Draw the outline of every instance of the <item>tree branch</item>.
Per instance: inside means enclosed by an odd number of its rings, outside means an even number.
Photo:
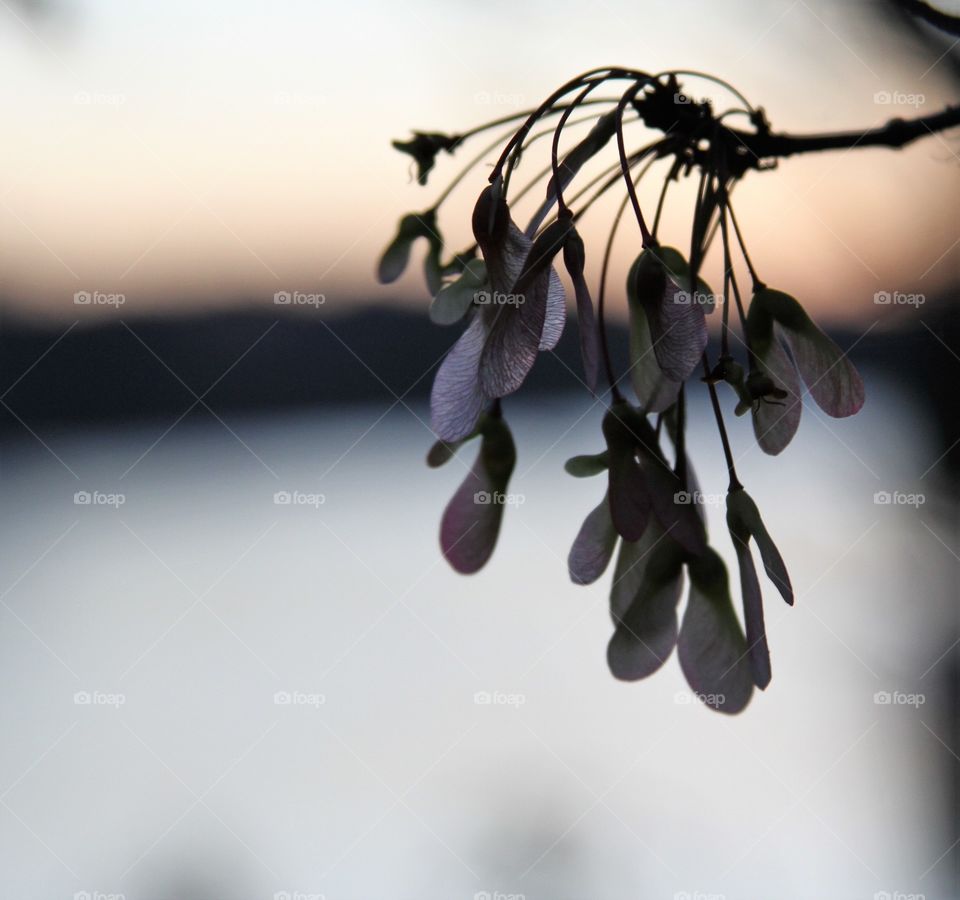
[[[774,160],[803,153],[879,146],[900,148],[919,138],[960,126],[960,105],[949,106],[939,112],[913,119],[894,118],[882,126],[865,130],[805,135],[772,132],[763,110],[754,108],[749,115],[753,130],[749,131],[728,126],[715,115],[710,102],[693,103],[676,97],[684,97],[676,80],[672,76],[668,81],[659,83],[633,101],[633,108],[648,128],[663,131],[669,145],[667,152],[676,154],[681,163],[706,168],[716,168],[719,152],[728,175],[738,178],[748,170],[770,168]]]
[[[807,135],[776,134],[762,129],[752,133],[726,128],[726,135],[735,154],[741,158],[744,168],[759,168],[764,160],[786,157],[802,153],[876,146],[898,149],[921,137],[940,132],[960,125],[960,106],[951,106],[938,113],[910,120],[898,118],[891,120],[881,127],[860,131]]]

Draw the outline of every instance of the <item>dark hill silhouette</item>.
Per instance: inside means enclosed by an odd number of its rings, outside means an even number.
[[[179,416],[193,400],[189,387],[221,414],[236,411],[276,411],[284,408],[392,400],[394,394],[420,400],[428,395],[434,369],[461,329],[436,327],[421,313],[404,308],[359,308],[343,316],[282,315],[247,312],[179,318],[136,318],[93,326],[77,325],[43,358],[36,362],[65,331],[65,325],[31,324],[7,318],[0,333],[0,393],[12,412],[0,405],[0,431],[9,436],[24,430],[17,416],[33,428],[49,424],[129,423],[138,419]],[[930,304],[903,329],[893,332],[876,328],[854,346],[851,356],[857,364],[882,366],[895,373],[930,408],[946,450],[960,437],[953,386],[960,371],[960,362],[946,349],[960,347],[956,322],[947,304]],[[547,390],[581,389],[576,326],[566,329],[555,354],[542,354],[523,390],[528,395]],[[612,336],[616,367],[626,368],[626,328],[614,326]],[[842,347],[853,344],[858,334],[837,334]]]
[[[363,308],[352,314],[321,319],[306,315],[269,315],[245,312],[186,318],[131,319],[93,327],[77,326],[15,386],[3,400],[27,422],[109,422],[180,413],[192,398],[187,386],[201,396],[216,410],[268,410],[297,406],[392,400],[394,394],[420,399],[428,395],[434,369],[462,329],[436,327],[422,314],[399,309]],[[7,321],[0,337],[0,393],[8,389],[65,330],[65,326],[49,327]],[[528,382],[531,392],[553,387],[575,388],[581,374],[575,328],[568,328],[554,356],[543,354]],[[17,421],[4,409],[6,429]],[[164,362],[186,385],[165,368]]]

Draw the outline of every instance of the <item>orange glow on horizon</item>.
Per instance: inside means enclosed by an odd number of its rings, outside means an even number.
[[[92,16],[82,35],[45,49],[27,33],[1,32],[6,82],[19,85],[8,104],[8,141],[1,151],[4,300],[17,315],[70,319],[76,314],[71,299],[77,289],[123,291],[129,299],[124,315],[178,313],[264,299],[281,289],[314,290],[346,303],[427,302],[421,278],[415,271],[394,286],[380,287],[372,276],[378,256],[403,213],[425,208],[486,136],[441,159],[427,189],[408,182],[407,163],[388,143],[415,128],[455,131],[536,103],[560,81],[601,61],[642,61],[649,70],[686,63],[728,78],[766,110],[775,128],[797,132],[866,127],[940,108],[951,96],[933,59],[904,46],[905,38],[826,5],[778,10],[752,1],[739,4],[693,40],[669,38],[674,9],[643,12],[649,47],[637,47],[625,26],[638,15],[626,2],[570,31],[538,2],[517,14],[540,38],[504,37],[498,23],[456,3],[441,12],[422,1],[404,9],[375,4],[379,31],[358,31],[356,11],[311,11],[285,23],[244,8],[228,24],[211,14],[183,36],[174,10],[157,14],[162,50],[149,56],[133,10]],[[821,320],[866,321],[876,316],[874,292],[900,290],[936,296],[954,287],[960,274],[955,140],[935,135],[899,152],[880,149],[811,155],[782,162],[777,172],[749,173],[734,196],[752,255],[768,281],[798,295]],[[483,169],[443,208],[441,221],[450,250],[469,244],[469,213]],[[671,189],[661,234],[681,248],[689,230],[690,184]],[[596,272],[612,208],[609,204],[584,220],[589,266]],[[636,248],[636,226],[627,214],[617,244],[613,285],[619,285]],[[490,47],[483,68],[452,39],[467,32],[475,45]],[[424,20],[430,21],[437,53],[417,55]],[[324,53],[308,53],[320,26],[333,39]],[[653,209],[661,180],[654,172],[641,197]],[[710,18],[714,8],[694,1],[681,4],[684,12]],[[719,259],[714,253],[705,275],[719,285]],[[899,106],[874,101],[882,93],[904,99]],[[610,295],[611,311],[623,308],[622,290]],[[808,47],[818,46],[817,66],[809,65]],[[792,70],[776,68],[794,58]]]

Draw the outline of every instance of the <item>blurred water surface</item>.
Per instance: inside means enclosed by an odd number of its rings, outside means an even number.
[[[442,506],[464,473],[459,461],[432,472],[421,461],[430,441],[423,408],[373,406],[220,422],[204,414],[121,429],[43,434],[49,453],[28,435],[3,447],[0,655],[6,689],[0,693],[5,738],[0,744],[0,860],[6,897],[71,898],[84,891],[138,898],[471,898],[514,894],[529,898],[857,898],[921,893],[928,899],[954,896],[956,863],[949,797],[956,734],[943,709],[954,628],[950,519],[935,497],[934,459],[918,407],[874,375],[867,410],[853,422],[833,422],[808,407],[798,440],[775,461],[751,448],[747,422],[733,427],[743,474],[793,572],[798,602],[792,610],[766,591],[775,680],[743,715],[726,719],[690,701],[675,656],[647,683],[617,684],[605,668],[607,584],[577,589],[567,581],[564,558],[582,517],[602,497],[602,480],[575,481],[561,471],[566,456],[600,449],[599,409],[576,397],[506,405],[521,453],[512,489],[524,502],[509,509],[495,560],[475,578],[455,577],[438,555],[436,533]],[[722,458],[705,403],[693,403],[690,446],[705,493],[724,490]],[[926,492],[923,506],[877,505],[877,491]],[[709,506],[713,543],[731,560],[720,507]],[[122,494],[123,504],[73,502],[76,491]],[[923,703],[875,703],[883,691],[923,695]],[[477,704],[477,692],[497,693],[500,703]],[[300,493],[292,504],[275,503],[276,492]]]

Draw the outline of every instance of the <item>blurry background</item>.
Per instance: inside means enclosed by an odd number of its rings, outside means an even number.
[[[837,422],[808,406],[799,436],[780,459],[763,457],[742,419],[731,430],[743,474],[791,568],[799,597],[793,610],[767,597],[775,681],[739,718],[724,719],[692,701],[673,658],[647,683],[619,685],[605,669],[608,582],[577,589],[566,580],[565,552],[603,486],[565,477],[563,459],[600,448],[600,411],[579,388],[575,325],[506,410],[521,452],[501,544],[491,566],[474,578],[455,577],[437,553],[438,518],[464,469],[426,470],[428,384],[454,333],[429,325],[419,264],[390,289],[374,283],[375,261],[405,211],[425,209],[474,148],[441,160],[424,189],[389,143],[414,128],[452,132],[532,106],[574,73],[602,64],[701,69],[730,79],[784,131],[862,129],[957,102],[957,46],[872,4],[819,2],[541,3],[164,3],[0,2],[0,89],[6,126],[0,148],[0,509],[0,649],[4,738],[0,743],[0,880],[9,897],[238,898],[855,898],[958,897],[956,592],[957,332],[951,320],[960,274],[957,135],[934,135],[898,153],[874,148],[785,160],[776,173],[752,173],[737,190],[737,213],[765,279],[797,295],[863,368],[869,403],[856,419]],[[705,492],[723,491],[724,473],[704,397],[694,391],[691,445]],[[440,216],[450,250],[469,244],[467,215],[485,172],[482,165]],[[688,236],[690,185],[672,190],[662,232],[674,244]],[[627,222],[616,250],[617,285],[638,247]],[[276,291],[323,295],[323,302],[294,308],[273,303]],[[720,505],[709,506],[714,542],[730,561]],[[919,294],[917,305],[877,304],[877,292]],[[605,206],[585,227],[589,247],[602,238]],[[117,303],[74,303],[83,292],[123,296]],[[656,202],[657,178],[641,197]]]

